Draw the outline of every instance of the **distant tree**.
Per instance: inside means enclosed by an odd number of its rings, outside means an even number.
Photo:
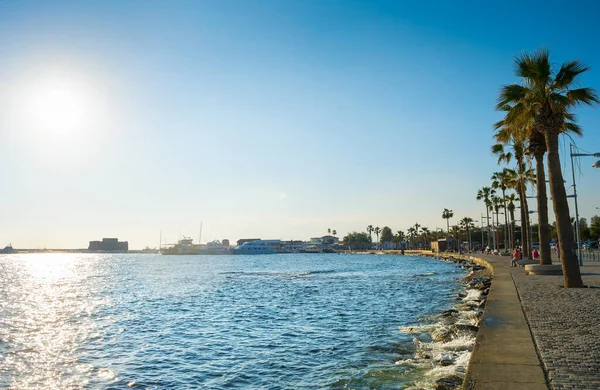
[[[372,242],[372,234],[374,230],[373,225],[368,225],[366,229],[367,233],[368,233],[371,240]]]
[[[429,245],[430,240],[430,236],[431,232],[430,232],[429,228],[425,227],[421,227],[422,238],[424,242],[424,249],[430,249],[430,243]]]
[[[331,233],[331,229],[329,227],[327,230],[328,235],[332,234]]]
[[[495,194],[495,190],[494,190],[489,187],[482,187],[477,193],[476,199],[484,202],[486,209],[486,217],[487,225],[488,241],[487,245],[491,247],[490,236],[491,238],[489,223],[489,212],[493,209],[493,205],[491,199],[491,197]]]
[[[394,235],[393,236],[392,241],[395,245],[395,249],[399,249],[400,241],[401,243],[402,239],[398,234]]]
[[[336,230],[332,230],[331,234],[334,236],[338,235],[337,234],[337,231]]]
[[[374,232],[376,234],[377,238],[377,245],[379,250],[379,244],[378,246],[379,240],[379,235],[381,231],[382,230],[378,227],[375,227]]]
[[[397,235],[398,235],[401,241],[403,241],[405,238],[405,234],[402,230],[398,230],[400,231],[397,231]]]
[[[459,221],[460,225],[466,230],[467,238],[469,240],[468,244],[469,246],[469,250],[471,250],[470,232],[473,227],[473,219],[469,217],[465,217]]]
[[[393,238],[393,234],[391,229],[387,226],[385,226],[381,231],[381,238],[380,243],[391,242]]]
[[[372,242],[371,238],[367,233],[363,232],[357,233],[359,232],[351,232],[346,235],[343,239],[344,245],[348,247],[351,250],[355,250],[359,249],[361,250],[370,249]]]
[[[594,239],[599,239],[600,237],[600,216],[595,216],[591,218],[591,223],[589,228],[591,237]]]
[[[442,218],[447,220],[447,229],[448,233],[450,231],[449,224],[449,219],[453,217],[453,210],[451,210],[444,208],[442,215]]]

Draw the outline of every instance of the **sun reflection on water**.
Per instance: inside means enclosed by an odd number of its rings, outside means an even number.
[[[97,332],[92,318],[97,307],[105,302],[92,296],[86,288],[85,279],[92,275],[94,262],[81,256],[70,254],[26,254],[0,258],[0,270],[9,282],[0,287],[1,296],[0,307],[0,373],[13,378],[9,384],[0,379],[0,387],[21,388],[79,388],[87,386],[90,374],[95,368],[78,358],[77,350],[90,335]]]

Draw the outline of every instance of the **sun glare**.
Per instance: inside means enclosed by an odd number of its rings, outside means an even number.
[[[79,90],[63,87],[47,87],[39,90],[32,98],[30,115],[34,126],[43,131],[48,131],[54,134],[69,134],[80,130],[86,123],[86,100]]]
[[[34,87],[30,92],[24,109],[28,112],[31,124],[36,130],[54,135],[69,135],[83,130],[88,123],[92,108],[88,97],[82,87],[66,82],[56,82],[52,83],[47,83]]]

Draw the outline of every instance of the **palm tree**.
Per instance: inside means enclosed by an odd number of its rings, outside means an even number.
[[[499,234],[499,215],[500,211],[503,207],[503,198],[497,196],[493,196],[491,200],[493,209],[496,215],[496,229],[495,233],[496,241],[496,249],[499,249],[500,245]],[[492,221],[493,223],[493,219],[492,217]]]
[[[455,240],[455,248],[456,250],[460,250],[460,230],[459,226],[453,225],[450,231],[453,238],[454,236]]]
[[[453,217],[453,210],[451,210],[444,208],[442,215],[442,218],[447,220],[447,229],[448,233],[450,231],[449,226],[449,219]]]
[[[478,190],[476,199],[484,202],[486,209],[486,216],[488,236],[487,235],[488,243],[488,247],[491,246],[490,237],[491,237],[489,223],[489,212],[492,206],[491,202],[491,198],[495,193],[495,191],[489,187],[483,187],[479,190]]]
[[[337,231],[336,230],[332,230],[331,234],[334,236],[338,235],[337,234]]]
[[[378,227],[374,227],[376,228],[373,230],[377,237],[377,249],[379,249],[379,235],[381,231],[382,230]]]
[[[366,229],[369,235],[369,237],[372,243],[372,233],[374,230],[373,226],[372,225],[368,225]]]
[[[515,208],[514,202],[519,201],[519,199],[516,194],[512,193],[505,196],[505,202],[508,202],[507,209],[510,214],[510,239],[511,247],[515,247],[514,234],[514,213],[516,206]]]
[[[398,232],[397,230],[397,235],[399,239],[399,243],[402,243],[400,242],[404,241],[405,237],[405,233],[401,230],[399,230]]]
[[[416,242],[416,246],[418,250],[418,243],[419,239],[418,234],[419,236],[419,230],[421,226],[418,222],[414,224],[415,236]]]
[[[548,171],[553,207],[557,223],[557,229],[565,287],[582,287],[583,283],[575,251],[574,235],[570,226],[570,215],[561,167],[559,152],[559,135],[564,128],[572,109],[580,105],[593,105],[600,102],[596,90],[589,88],[570,89],[575,85],[578,76],[589,69],[577,60],[563,63],[557,72],[552,69],[548,50],[541,49],[531,54],[523,54],[515,59],[516,73],[522,80],[522,84],[513,84],[505,86],[501,90],[497,107],[512,106],[508,116],[509,121],[525,121],[530,118],[534,123],[535,131],[542,133],[546,144]]]
[[[504,241],[505,251],[508,250],[508,216],[506,212],[506,190],[508,187],[508,183],[511,178],[511,172],[508,168],[504,168],[501,172],[496,172],[491,176],[492,184],[492,188],[496,189],[500,188],[502,191],[502,200],[504,204],[503,208],[505,209],[504,217],[505,221],[505,234]]]
[[[526,147],[526,141],[523,134],[512,130],[512,126],[504,123],[495,136],[496,140],[500,143],[492,146],[492,152],[497,155],[499,164],[503,162],[508,164],[514,158],[517,162],[515,169],[511,170],[511,179],[508,186],[516,190],[520,200],[521,228],[521,245],[528,258],[530,258],[531,240],[529,236],[530,228],[529,230],[530,223],[529,212],[526,194],[527,184],[533,181],[533,171],[527,168],[525,157]],[[511,147],[512,152],[505,149],[505,146]]]
[[[331,229],[329,227],[327,230],[328,235],[332,234],[331,233]]]
[[[460,225],[464,227],[466,230],[468,241],[468,247],[470,251],[471,249],[471,243],[470,234],[470,230],[472,226],[473,219],[468,217],[465,217],[459,221]]]
[[[414,227],[409,227],[407,230],[408,237],[410,242],[414,245],[414,241],[415,233],[416,231]]]
[[[423,227],[422,226],[421,231],[424,237],[424,249],[430,249],[429,240],[430,231],[429,230],[427,227]]]

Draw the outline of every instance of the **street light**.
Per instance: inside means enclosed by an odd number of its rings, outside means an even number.
[[[472,246],[471,231],[472,231],[471,226],[468,225],[471,224],[474,222],[480,222],[476,220],[472,220],[472,221],[467,224],[466,223],[468,230],[469,234],[468,241],[469,239],[468,248],[470,252],[472,250]]]
[[[573,184],[573,189],[574,193],[573,196],[575,204],[576,220],[577,243],[578,249],[579,265],[582,266],[583,264],[582,258],[581,239],[580,224],[578,212],[577,194],[576,189],[575,177],[573,157],[577,157],[588,156],[599,158],[600,157],[600,153],[573,153],[574,146],[571,142],[570,147],[570,156],[572,168]],[[591,165],[595,168],[600,168],[600,161],[596,161]]]

